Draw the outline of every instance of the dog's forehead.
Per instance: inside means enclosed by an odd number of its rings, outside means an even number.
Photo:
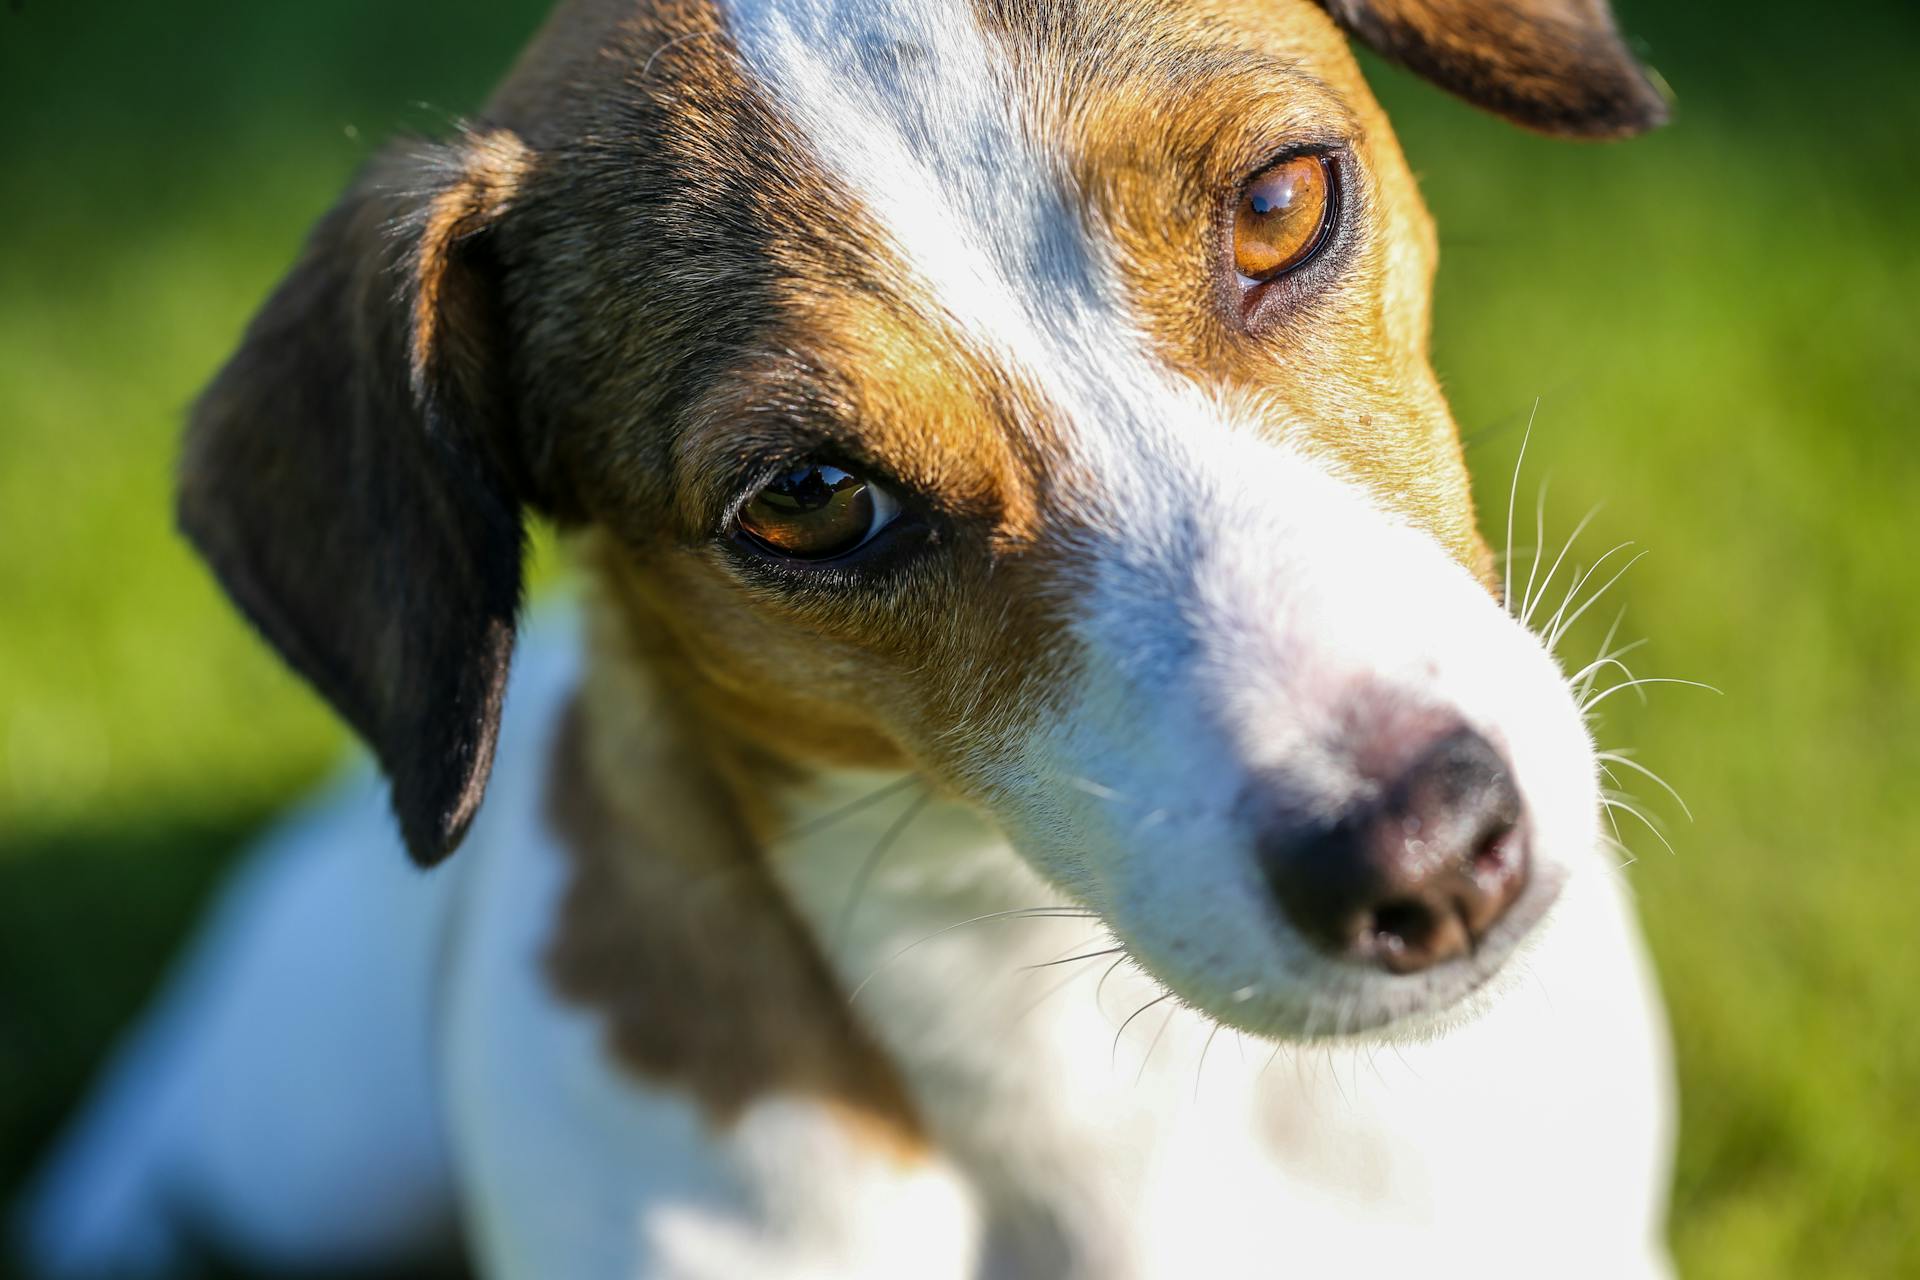
[[[1201,178],[1205,164],[1167,155],[1187,143],[1196,154],[1220,151],[1252,103],[1263,115],[1263,145],[1272,146],[1276,115],[1289,138],[1341,135],[1352,124],[1331,89],[1279,49],[1253,47],[1254,35],[1223,20],[1159,14],[1149,5],[1016,6],[961,0],[899,5],[866,0],[729,0],[720,12],[748,87],[783,124],[785,139],[847,199],[855,219],[800,229],[801,240],[849,236],[877,269],[862,288],[883,290],[898,302],[892,320],[932,332],[1040,409],[1025,422],[1047,433],[1111,487],[1119,454],[1141,450],[1140,432],[1261,417],[1235,399],[1228,379],[1176,377],[1166,365],[1166,318],[1138,305],[1142,270],[1186,282],[1189,305],[1172,309],[1180,319],[1204,317],[1212,273],[1199,206],[1179,215],[1181,178]],[[1196,231],[1171,247],[1130,245],[1117,227],[1129,187],[1147,191],[1147,223]]]
[[[1038,318],[1112,307],[1114,278],[1090,212],[1101,194],[1167,157],[1143,155],[1125,144],[1129,133],[1144,147],[1168,138],[1166,112],[1192,109],[1191,96],[1207,84],[1228,96],[1246,87],[1229,75],[1231,43],[1220,22],[1168,21],[1148,4],[1021,6],[990,0],[929,0],[905,5],[874,0],[718,0],[724,24],[752,90],[791,132],[786,140],[819,164],[859,207],[903,260],[895,266],[920,276],[947,312],[977,333],[1002,339],[1019,334]],[[1294,84],[1307,102],[1331,102],[1323,84],[1276,52],[1243,53],[1237,64],[1261,76],[1265,98]]]
[[[1205,440],[1240,433],[1300,442],[1435,529],[1466,558],[1478,553],[1453,431],[1425,358],[1426,296],[1433,241],[1410,176],[1336,26],[1310,0],[1099,0],[1047,5],[1001,0],[684,0],[570,0],[497,100],[505,119],[555,155],[555,198],[542,202],[568,277],[590,295],[615,278],[629,294],[613,304],[652,378],[627,399],[663,424],[714,424],[675,472],[719,483],[745,432],[783,430],[770,410],[806,397],[849,450],[936,494],[998,491],[1000,510],[1030,510],[1040,489],[1118,510],[1116,487],[1152,487]],[[1219,220],[1241,182],[1276,155],[1304,145],[1352,154],[1355,255],[1300,313],[1254,337],[1235,327]]]

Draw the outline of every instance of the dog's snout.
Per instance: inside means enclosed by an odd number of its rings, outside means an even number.
[[[1528,850],[1520,795],[1510,771],[1492,744],[1471,729],[1460,728],[1443,736],[1371,798],[1325,829],[1302,836],[1296,829],[1270,836],[1262,855],[1282,909],[1292,924],[1326,953],[1403,974],[1416,972],[1469,953],[1519,897],[1528,875]]]

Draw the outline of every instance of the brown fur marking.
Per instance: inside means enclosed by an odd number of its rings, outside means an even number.
[[[926,1148],[920,1121],[897,1075],[857,1022],[809,936],[771,880],[727,785],[669,696],[652,687],[630,655],[602,662],[563,722],[550,767],[547,810],[571,864],[570,884],[546,954],[547,975],[562,998],[593,1009],[605,1022],[609,1045],[620,1061],[647,1080],[682,1090],[724,1126],[764,1096],[787,1094],[821,1100],[905,1160]]]
[[[1667,103],[1624,45],[1605,0],[1321,0],[1342,26],[1376,51],[1477,106],[1546,134],[1589,138],[1623,138],[1663,125],[1669,116]]]

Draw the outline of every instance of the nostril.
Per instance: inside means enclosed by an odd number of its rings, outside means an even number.
[[[1435,940],[1439,925],[1432,911],[1424,904],[1409,899],[1385,903],[1372,912],[1369,929],[1375,947],[1385,952],[1427,952]]]
[[[1482,836],[1472,855],[1472,866],[1475,876],[1482,879],[1503,877],[1515,867],[1521,853],[1521,839],[1517,822],[1502,820],[1495,828]]]

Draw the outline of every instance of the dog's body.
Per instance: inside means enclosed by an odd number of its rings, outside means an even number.
[[[183,482],[183,520],[250,615],[371,741],[392,782],[398,839],[365,777],[276,836],[52,1173],[31,1226],[37,1258],[60,1275],[165,1269],[197,1231],[281,1266],[381,1264],[435,1249],[458,1219],[489,1275],[540,1277],[1132,1276],[1375,1273],[1657,1275],[1668,1129],[1662,1024],[1619,887],[1599,847],[1591,749],[1562,675],[1494,599],[1454,433],[1424,357],[1432,237],[1402,161],[1333,24],[1309,5],[578,3],[562,9],[489,110],[490,129],[376,175],[334,215],[199,409]],[[1342,24],[1472,98],[1559,132],[1631,132],[1656,113],[1600,11],[1568,3],[1506,45],[1428,39],[1439,8],[1335,5]],[[524,645],[507,695],[523,507],[577,527],[594,586]],[[465,840],[460,860],[424,880],[400,872],[399,847],[431,863]]]
[[[617,1276],[818,1277],[1388,1275],[1407,1265],[1453,1275],[1633,1277],[1664,1274],[1661,1231],[1668,1138],[1664,1031],[1628,913],[1613,882],[1598,875],[1567,899],[1500,1002],[1434,1043],[1271,1047],[1162,1004],[1114,1032],[1158,988],[1118,972],[1096,993],[1109,959],[1024,970],[1101,947],[1091,921],[980,917],[1055,901],[1018,858],[967,812],[923,810],[887,868],[873,875],[834,968],[923,1107],[927,1146],[911,1145],[805,1096],[770,1094],[720,1130],[686,1090],[654,1086],[622,1069],[599,1018],[555,1000],[542,975],[572,866],[542,792],[578,672],[575,628],[559,618],[528,644],[512,696],[497,788],[459,861],[432,878],[405,871],[376,780],[363,768],[271,839],[228,901],[142,1055],[71,1150],[56,1257],[119,1258],[142,1267],[177,1254],[183,1226],[210,1229],[244,1256],[277,1266],[360,1265],[438,1250],[462,1217],[489,1273],[572,1280]],[[823,939],[843,916],[858,863],[914,799],[907,789],[844,819],[832,816],[886,779],[828,782],[811,807],[824,818],[787,865],[796,904]]]

